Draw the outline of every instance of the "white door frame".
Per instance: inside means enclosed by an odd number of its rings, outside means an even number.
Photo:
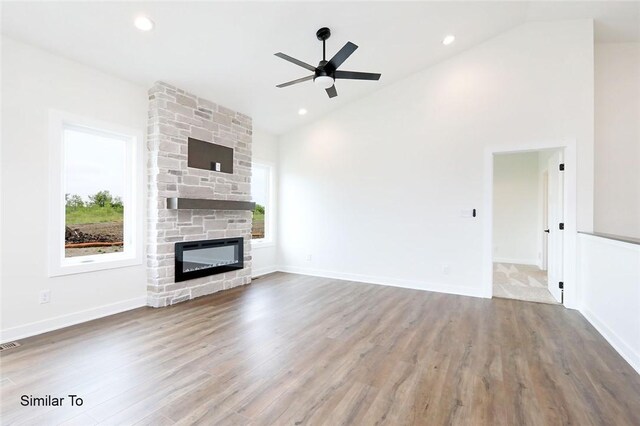
[[[576,251],[577,229],[576,195],[577,191],[576,166],[576,139],[568,139],[559,141],[541,141],[536,143],[503,145],[485,148],[484,157],[484,175],[483,208],[484,212],[483,225],[483,293],[485,297],[489,298],[493,296],[493,180],[494,155],[499,154],[518,153],[552,149],[563,149],[565,166],[564,177],[564,247],[563,272],[564,292],[564,307],[578,309],[579,291],[576,279]]]

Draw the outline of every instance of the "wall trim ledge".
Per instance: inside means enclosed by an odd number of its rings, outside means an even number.
[[[3,343],[33,336],[79,324],[141,307],[146,306],[146,295],[139,297],[121,301],[81,311],[44,320],[29,323],[19,326],[10,328],[0,331],[0,342]]]

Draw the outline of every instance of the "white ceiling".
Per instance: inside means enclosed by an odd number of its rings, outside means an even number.
[[[148,87],[156,80],[163,80],[221,104],[252,116],[256,127],[278,134],[319,117],[334,108],[370,93],[527,21],[585,18],[595,18],[598,41],[640,41],[640,2],[346,2],[158,2],[2,2],[2,33]],[[348,40],[360,47],[343,65],[341,69],[382,73],[381,81],[337,81],[338,98],[330,99],[310,82],[278,90],[274,85],[311,74],[305,70],[274,56],[278,50],[314,65],[321,59],[321,44],[315,37],[316,30],[323,26],[331,27],[332,36],[327,43],[327,57],[331,56]],[[140,14],[145,14],[155,21],[156,28],[148,34],[133,28],[132,20]],[[448,33],[456,34],[456,42],[447,48],[440,43]],[[296,112],[303,106],[309,113],[301,118]]]

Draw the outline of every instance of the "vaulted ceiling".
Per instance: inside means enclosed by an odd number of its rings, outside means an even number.
[[[254,117],[254,126],[278,134],[318,117],[333,109],[467,49],[511,28],[531,20],[594,18],[596,23],[596,38],[604,42],[640,40],[640,3],[632,2],[294,2],[2,2],[2,34],[29,43],[144,86],[150,86],[155,80],[162,80]],[[280,51],[315,65],[321,58],[321,45],[314,33],[322,26],[331,27],[332,36],[327,43],[327,56],[331,56],[348,40],[360,46],[341,68],[382,73],[381,81],[339,81],[336,85],[339,96],[332,99],[310,82],[282,89],[275,88],[276,84],[308,75],[307,71],[272,55]],[[146,33],[138,31],[132,24],[135,17],[143,14],[155,21],[155,30]],[[446,34],[455,34],[456,42],[445,47],[441,41]],[[307,108],[308,114],[302,117],[297,114],[299,108]]]

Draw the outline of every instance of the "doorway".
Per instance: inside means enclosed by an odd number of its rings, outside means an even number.
[[[562,226],[564,210],[563,149],[542,149],[522,152],[498,153],[493,154],[492,199],[492,292],[494,297],[506,298],[543,303],[558,304],[563,303],[563,269],[564,259]]]

